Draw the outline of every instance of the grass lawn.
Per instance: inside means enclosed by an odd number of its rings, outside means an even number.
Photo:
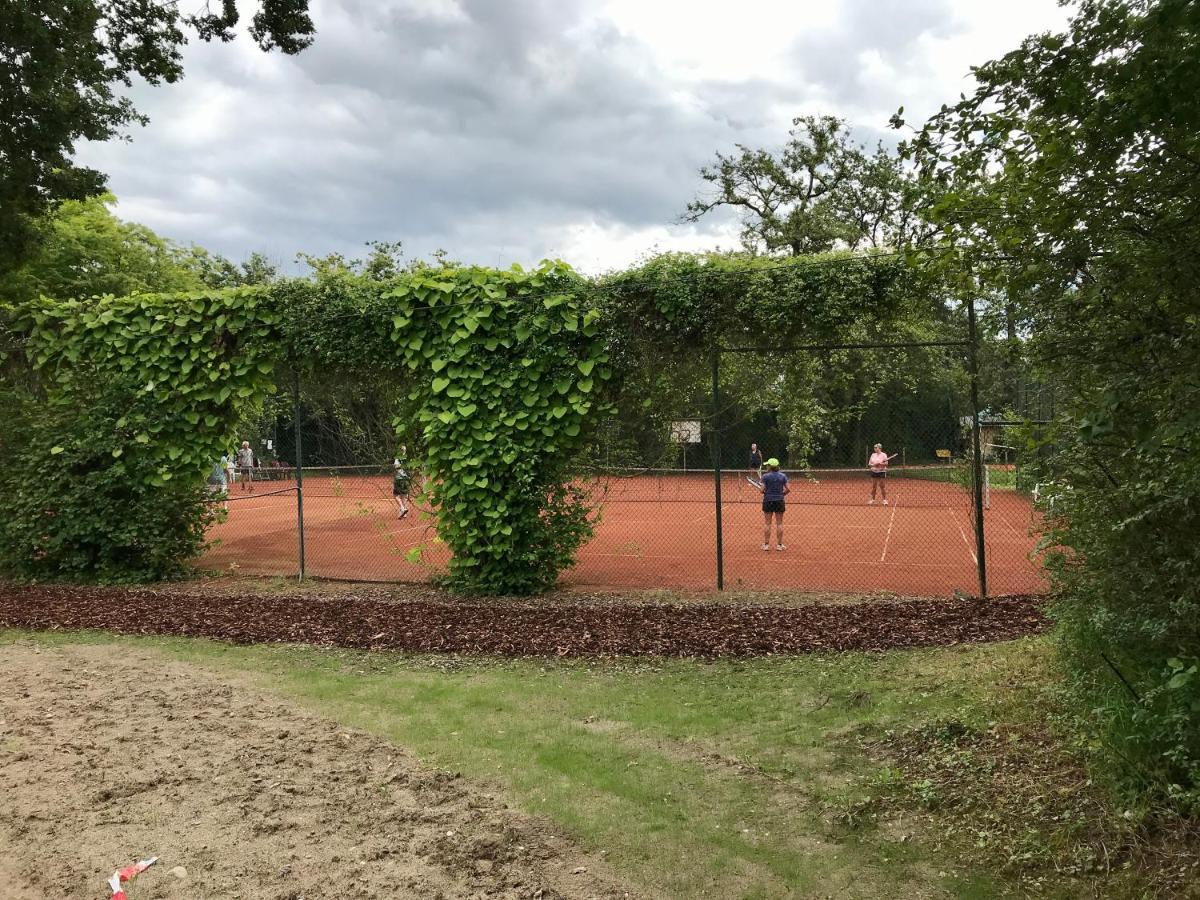
[[[43,633],[37,640],[139,641],[177,658],[238,677],[313,711],[408,747],[427,762],[490,784],[524,809],[545,815],[588,849],[604,851],[616,871],[650,893],[673,897],[759,897],[998,896],[1005,885],[941,847],[917,816],[890,815],[869,828],[849,827],[876,783],[890,771],[864,754],[859,737],[946,718],[983,727],[1043,681],[1049,648],[1042,638],[978,647],[718,662],[485,660],[275,647],[236,647],[205,641]]]

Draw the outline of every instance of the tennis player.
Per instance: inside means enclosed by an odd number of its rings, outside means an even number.
[[[393,496],[398,508],[398,519],[404,519],[409,513],[410,509],[408,504],[411,491],[411,477],[407,470],[407,462],[401,458],[406,457],[406,448],[401,446],[400,455],[394,459],[393,470]]]
[[[886,485],[886,479],[889,462],[898,454],[887,455],[881,444],[876,443],[870,456],[868,462],[871,480],[871,492],[868,505],[874,505],[877,491],[882,495],[882,505],[888,505]]]
[[[749,469],[752,470],[756,478],[760,478],[762,473],[763,461],[762,454],[758,447],[757,443],[750,444],[749,461]]]
[[[779,471],[779,460],[773,457],[766,461],[767,471],[761,477],[763,496],[762,508],[764,516],[764,534],[762,550],[769,551],[770,547],[771,521],[774,515],[776,530],[776,551],[786,551],[783,532],[783,518],[785,510],[785,497],[790,491],[787,475]]]
[[[237,458],[243,492],[247,491],[247,485],[250,492],[254,491],[253,476],[255,464],[255,455],[248,441],[243,441],[237,453]]]

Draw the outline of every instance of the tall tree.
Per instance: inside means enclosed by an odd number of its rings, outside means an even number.
[[[794,256],[826,252],[835,248],[902,247],[925,242],[933,235],[931,227],[920,211],[929,204],[924,190],[898,156],[881,145],[872,153],[851,141],[844,120],[829,116],[795,118],[789,140],[780,153],[738,145],[736,154],[717,153],[714,165],[700,169],[701,178],[713,186],[712,192],[689,203],[683,219],[694,222],[717,208],[729,207],[741,211],[743,244],[752,252],[783,253]]]
[[[147,121],[121,92],[137,75],[151,84],[173,83],[183,76],[181,45],[186,42],[185,29],[191,29],[203,40],[231,41],[240,16],[236,0],[221,0],[219,13],[181,14],[177,3],[152,0],[3,0],[0,4],[0,272],[16,265],[38,236],[37,220],[61,201],[85,199],[103,192],[106,177],[96,170],[75,165],[72,157],[78,140],[109,140],[129,125]],[[297,53],[311,43],[314,30],[306,0],[260,0],[248,30],[261,49]]]
[[[268,284],[280,278],[278,267],[264,255],[258,252],[252,253],[248,259],[238,264],[221,255],[193,245],[186,255],[186,263],[204,285],[217,288],[234,287],[259,284]]]
[[[42,295],[63,300],[84,298],[105,294],[120,296],[140,292],[164,292],[199,289],[204,283],[191,263],[191,255],[141,224],[120,221],[108,208],[115,199],[110,194],[85,200],[63,202],[54,213],[36,222],[37,241],[20,266],[0,274],[0,304],[21,302]]]
[[[909,149],[927,173],[949,187],[942,214],[949,236],[987,289],[1003,290],[1028,334],[1035,362],[1059,382],[1068,425],[1055,433],[1052,544],[1065,550],[1051,555],[1064,650],[1093,707],[1103,710],[1116,758],[1136,760],[1136,770],[1119,769],[1200,810],[1200,543],[1200,471],[1192,458],[1200,437],[1200,172],[1200,4],[1192,0],[1083,0],[1065,33],[1030,37],[1014,52],[975,69],[979,90],[928,121]]]

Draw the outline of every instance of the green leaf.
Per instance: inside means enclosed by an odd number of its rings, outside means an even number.
[[[57,455],[61,454],[65,452],[65,448],[61,446],[55,446],[50,449],[50,455]]]
[[[595,364],[593,360],[582,360],[577,363],[580,372],[585,376],[590,375]]]
[[[438,357],[431,360],[430,364],[431,368],[434,373],[440,372],[447,365],[447,361],[443,358]]]
[[[447,388],[451,382],[448,378],[437,377],[432,380],[432,389],[434,393],[439,393]]]

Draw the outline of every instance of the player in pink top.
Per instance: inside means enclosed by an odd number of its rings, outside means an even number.
[[[876,443],[868,461],[872,485],[869,505],[874,504],[877,491],[882,495],[882,505],[888,505],[886,486],[886,478],[889,461],[898,454],[887,455],[881,444]]]

